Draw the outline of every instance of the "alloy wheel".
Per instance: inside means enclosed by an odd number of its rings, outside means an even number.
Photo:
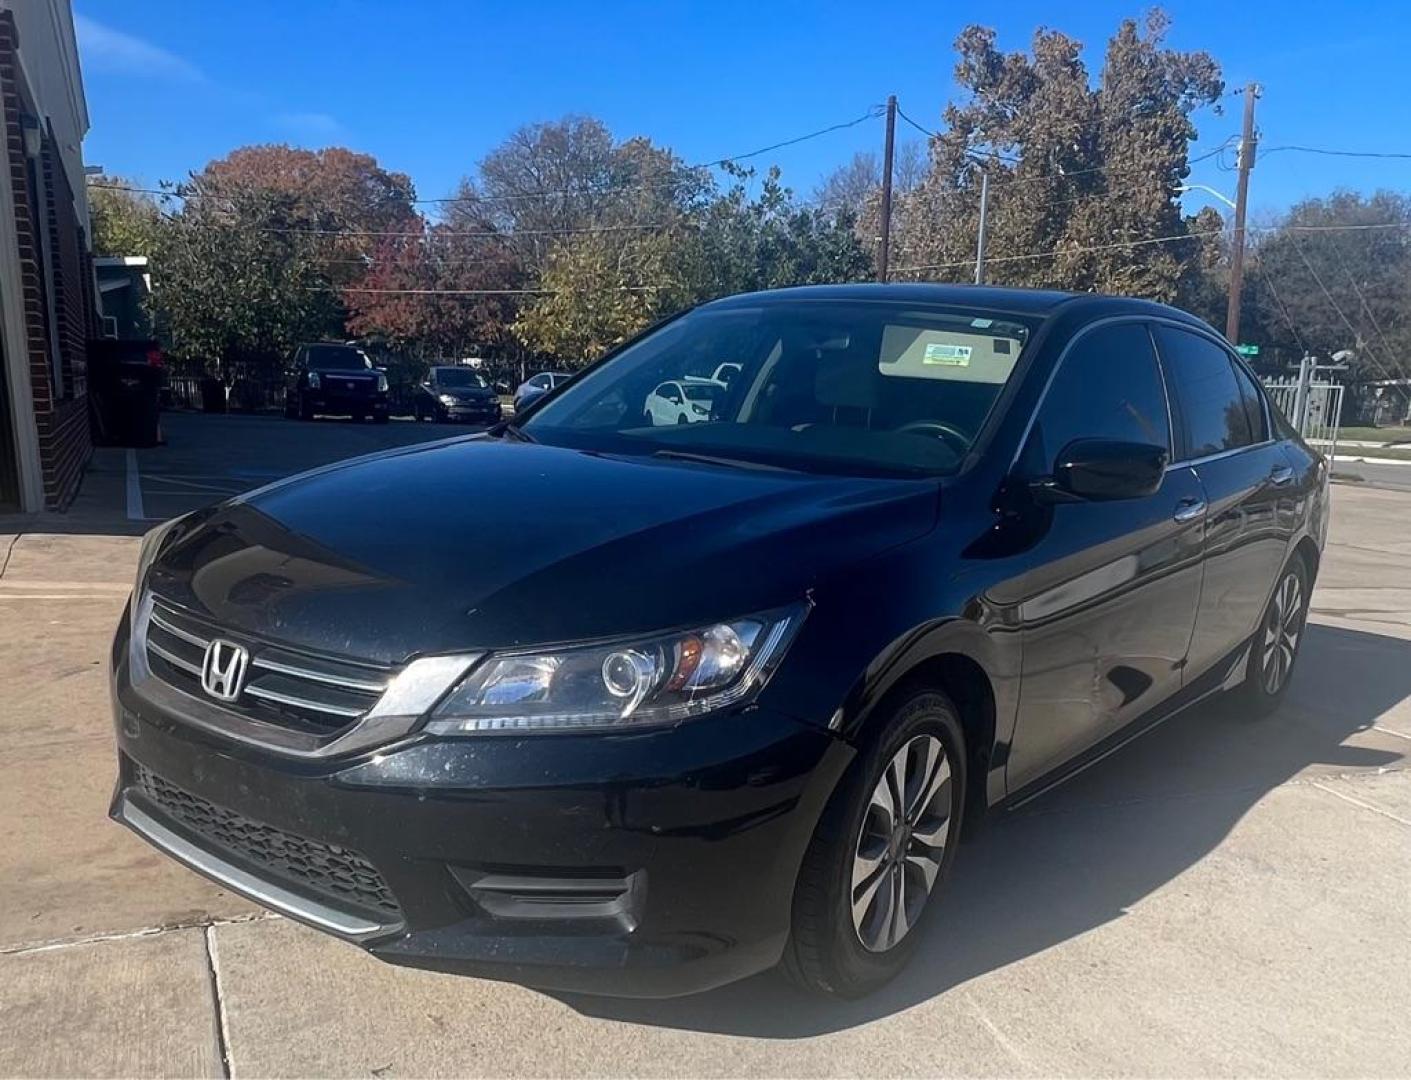
[[[854,927],[862,946],[872,952],[885,952],[895,947],[918,922],[939,872],[950,827],[952,793],[951,766],[940,738],[923,733],[903,744],[881,773],[865,811],[855,850],[849,897]]]
[[[1265,691],[1270,695],[1276,694],[1282,689],[1290,673],[1303,627],[1303,588],[1299,575],[1291,569],[1280,582],[1274,596],[1262,639],[1262,672]]]

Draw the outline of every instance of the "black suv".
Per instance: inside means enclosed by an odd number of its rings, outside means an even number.
[[[301,344],[296,351],[286,378],[285,417],[310,420],[320,415],[342,415],[358,420],[370,417],[379,423],[389,419],[389,388],[386,373],[374,367],[369,357],[356,346],[332,343]]]
[[[1287,690],[1328,521],[1327,463],[1295,435],[1228,344],[1200,320],[1138,300],[993,288],[902,285],[806,288],[717,300],[651,329],[512,422],[481,434],[325,467],[167,524],[145,538],[133,600],[112,649],[120,769],[112,815],[175,857],[239,893],[401,963],[602,994],[669,995],[707,988],[780,963],[805,986],[846,996],[874,989],[904,964],[950,870],[963,825],[1036,792],[1181,709],[1225,691],[1252,713],[1270,710]],[[739,367],[697,423],[652,426],[644,401],[665,380],[709,379],[726,362]]]

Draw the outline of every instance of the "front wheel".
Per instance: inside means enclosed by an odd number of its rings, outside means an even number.
[[[1295,557],[1285,568],[1276,585],[1250,649],[1245,680],[1236,692],[1244,705],[1260,716],[1272,712],[1286,694],[1305,628],[1311,589],[1310,576],[1305,560]]]
[[[960,835],[967,779],[964,736],[956,709],[943,693],[920,690],[902,703],[885,727],[857,759],[825,811],[806,854],[795,890],[791,938],[784,957],[784,970],[792,980],[810,990],[845,998],[861,997],[886,983],[904,967],[918,943],[918,931],[933,906],[932,898],[949,873]]]

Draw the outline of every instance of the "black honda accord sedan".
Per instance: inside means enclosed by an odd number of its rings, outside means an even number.
[[[713,301],[656,326],[491,432],[334,464],[168,523],[145,538],[133,599],[111,653],[121,770],[111,814],[178,860],[266,906],[357,943],[389,961],[567,990],[654,996],[698,991],[778,964],[807,987],[851,997],[878,987],[906,962],[949,874],[964,826],[1028,797],[1193,702],[1228,691],[1252,714],[1271,709],[1288,687],[1329,517],[1328,466],[1290,428],[1225,341],[1189,314],[1138,300],[992,288],[899,285],[802,288]],[[695,423],[654,426],[644,401],[664,381],[710,380],[724,362],[739,368]]]

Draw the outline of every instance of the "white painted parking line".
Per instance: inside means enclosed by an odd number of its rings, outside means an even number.
[[[126,452],[126,510],[128,519],[138,521],[146,520],[136,450],[129,448]]]

